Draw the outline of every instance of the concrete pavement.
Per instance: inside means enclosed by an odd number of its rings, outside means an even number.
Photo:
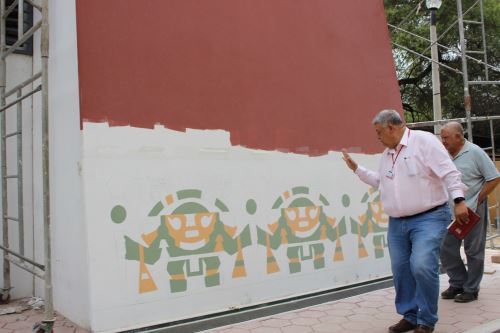
[[[345,332],[360,333],[379,333],[387,332],[387,327],[398,321],[400,317],[395,313],[394,302],[394,288],[387,288],[336,301],[321,304],[240,323],[204,331],[206,333],[290,333],[327,332],[341,333]],[[456,303],[451,300],[439,300],[439,313],[440,319],[436,328],[435,333],[456,333],[460,332],[475,333],[500,333],[500,264],[491,262],[491,255],[500,255],[500,250],[487,250],[487,261],[478,301],[464,304]],[[33,325],[43,319],[43,310],[30,309],[16,314],[0,315],[0,333],[22,333],[31,332]],[[54,333],[88,333],[88,331],[79,327],[61,315],[57,315],[54,329]],[[448,284],[446,275],[441,275],[441,290],[447,289]],[[0,310],[15,306],[15,301],[5,305],[0,305]]]
[[[304,333],[312,332],[337,333],[351,332],[368,333],[387,332],[387,327],[397,322],[401,317],[396,314],[394,304],[395,293],[393,288],[387,288],[333,302],[292,311],[206,331],[205,333]],[[439,333],[456,333],[460,332],[475,333],[485,333],[500,332],[500,264],[492,263],[490,258],[494,254],[499,254],[499,251],[487,250],[487,261],[478,301],[463,304],[457,303],[452,300],[439,300],[439,313],[440,319],[434,332]],[[445,290],[448,286],[447,277],[444,273],[441,277],[441,290]]]

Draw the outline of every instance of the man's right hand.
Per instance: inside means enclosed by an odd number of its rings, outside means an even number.
[[[346,163],[349,168],[354,172],[357,170],[358,166],[358,165],[350,156],[347,152],[346,149],[342,149],[343,159]]]
[[[459,224],[464,224],[468,223],[469,219],[469,217],[467,207],[465,201],[463,201],[454,205],[454,211],[455,217]]]

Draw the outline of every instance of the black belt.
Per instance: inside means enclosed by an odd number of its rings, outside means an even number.
[[[434,207],[422,212],[407,216],[403,216],[399,218],[414,218],[424,214],[430,213],[436,210],[437,210],[442,207],[447,205],[447,202],[446,202],[442,204]]]

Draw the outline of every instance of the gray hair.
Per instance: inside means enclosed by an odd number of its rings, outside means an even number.
[[[452,121],[447,123],[441,128],[452,132],[456,132],[457,133],[462,137],[464,136],[464,129],[462,125],[458,122],[454,121]]]
[[[385,110],[383,110],[378,113],[374,118],[372,122],[373,124],[374,125],[379,124],[383,127],[385,127],[389,124],[395,125],[398,126],[403,125],[403,121],[402,121],[401,117],[397,111],[389,109]]]

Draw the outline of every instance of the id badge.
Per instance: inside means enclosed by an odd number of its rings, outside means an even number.
[[[390,179],[393,179],[394,177],[394,172],[392,170],[388,170],[386,174],[386,177]]]

